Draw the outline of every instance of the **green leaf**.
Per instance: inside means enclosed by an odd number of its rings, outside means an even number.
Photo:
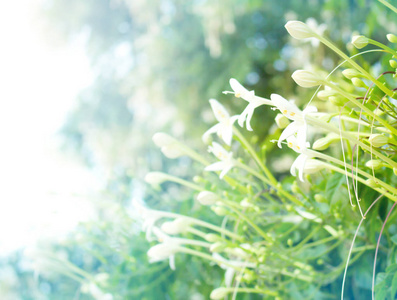
[[[395,296],[397,292],[397,272],[396,272],[393,277],[391,285],[391,299],[395,299]]]
[[[326,197],[332,205],[336,204],[336,203],[341,201],[345,198],[343,194],[346,194],[343,188],[342,190],[341,187],[346,181],[346,177],[342,174],[338,174],[331,175],[331,178],[327,181],[326,188]]]

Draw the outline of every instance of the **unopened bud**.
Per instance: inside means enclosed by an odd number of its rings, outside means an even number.
[[[308,38],[317,37],[317,34],[306,24],[302,22],[298,21],[288,21],[285,25],[285,27],[290,35],[295,38],[298,39],[303,39]]]
[[[324,169],[325,166],[324,165],[321,161],[314,159],[307,159],[307,160],[304,166],[303,172],[306,174],[312,174]]]
[[[276,119],[275,117],[275,121],[277,125],[280,129],[283,129],[287,127],[290,123],[290,122],[287,117],[286,117],[282,114],[277,114]]]
[[[211,253],[212,252],[219,252],[223,251],[226,247],[225,243],[221,242],[215,242],[215,243],[211,245],[209,249]]]
[[[220,235],[209,233],[211,234],[206,234],[204,237],[205,240],[211,243],[214,243],[219,241],[223,239],[219,236]]]
[[[215,207],[211,207],[211,208],[215,213],[216,214],[219,216],[223,216],[227,214],[228,214],[228,210],[223,207],[219,206],[213,206]]]
[[[360,79],[356,77],[353,77],[351,80],[354,86],[358,87],[367,88],[368,88],[366,84]]]
[[[397,61],[393,60],[389,60],[389,63],[391,67],[397,69]]]
[[[172,159],[180,157],[186,154],[185,153],[181,148],[180,148],[178,144],[172,144],[174,145],[165,146],[161,147],[161,150],[164,155],[168,158]]]
[[[362,77],[361,73],[354,69],[344,69],[346,70],[342,71],[343,76],[344,76],[349,79],[352,79],[354,77]]]
[[[168,234],[173,235],[185,232],[189,227],[190,223],[187,219],[182,217],[183,218],[178,218],[173,221],[164,222],[161,227],[161,230]]]
[[[333,96],[329,97],[329,101],[334,105],[337,106],[343,106],[345,105],[347,101],[346,99],[339,96]]]
[[[352,41],[351,43],[358,49],[360,49],[368,45],[369,41],[367,37],[361,35],[359,36],[353,36]]]
[[[308,88],[318,86],[322,84],[323,80],[321,76],[313,72],[305,70],[297,70],[291,76],[293,79],[299,86]]]
[[[397,43],[397,36],[393,34],[387,34],[386,36],[388,40],[392,43]]]
[[[368,140],[372,146],[377,147],[381,147],[387,144],[388,142],[388,138],[382,134],[371,134]]]
[[[317,93],[317,96],[319,99],[326,100],[331,96],[333,96],[337,94],[336,91],[329,89],[324,89],[326,90],[322,90]]]
[[[329,133],[328,135],[315,141],[313,144],[312,148],[316,150],[324,150],[328,148],[332,143],[340,139],[339,135],[338,135],[334,133]]]
[[[177,143],[177,140],[166,133],[158,132],[159,133],[155,133],[152,138],[153,142],[159,147],[168,146],[172,144]]]
[[[212,192],[208,191],[201,191],[197,196],[197,200],[200,204],[205,205],[212,205],[216,203],[216,202],[220,200],[219,196]]]
[[[323,195],[319,194],[315,194],[314,197],[316,201],[316,202],[323,203],[327,203],[328,201]]]
[[[169,175],[166,174],[161,172],[149,172],[145,177],[145,181],[150,184],[155,185],[157,185],[162,183],[168,180],[169,176]]]
[[[366,162],[365,165],[366,166],[370,168],[377,169],[381,168],[383,165],[381,161],[379,160],[370,160]]]
[[[226,288],[221,287],[212,291],[210,295],[210,299],[216,300],[221,299],[222,299],[227,296],[230,291],[230,290]]]
[[[380,186],[376,183],[376,181],[371,178],[369,179],[368,179],[365,181],[366,185],[372,188],[376,188]]]

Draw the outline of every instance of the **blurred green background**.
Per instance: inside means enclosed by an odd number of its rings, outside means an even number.
[[[0,291],[1,299],[102,299],[88,288],[81,289],[84,280],[67,266],[69,261],[92,276],[116,299],[206,299],[213,288],[218,287],[223,279],[223,271],[196,258],[178,255],[176,271],[169,270],[168,262],[148,264],[146,254],[149,246],[134,219],[131,204],[132,199],[144,199],[150,207],[167,210],[211,220],[218,220],[204,209],[195,206],[191,192],[171,184],[163,185],[160,193],[144,183],[143,178],[148,171],[161,170],[177,176],[190,177],[203,171],[186,157],[173,160],[165,159],[150,139],[153,134],[159,131],[168,133],[202,152],[207,150],[200,137],[215,122],[207,100],[216,97],[234,114],[243,110],[244,103],[221,93],[230,89],[228,82],[232,76],[261,96],[267,97],[274,92],[290,98],[303,99],[311,96],[307,91],[296,87],[289,75],[295,70],[316,65],[330,72],[338,63],[339,59],[320,45],[290,39],[284,27],[286,21],[295,19],[323,24],[324,34],[334,41],[347,52],[355,53],[345,47],[354,31],[385,42],[385,33],[393,31],[392,15],[379,2],[359,0],[298,1],[220,0],[216,1],[148,0],[48,0],[41,3],[39,10],[43,28],[50,40],[55,38],[58,48],[78,40],[83,40],[94,78],[92,85],[81,92],[73,109],[59,133],[62,141],[60,151],[83,165],[101,178],[102,184],[91,198],[95,206],[95,216],[91,221],[82,223],[62,241],[46,241],[40,244],[41,249],[58,257],[59,266],[41,264],[39,273],[33,271],[33,266],[20,249],[0,259]],[[258,145],[276,131],[267,109],[258,109],[252,123],[255,132],[247,136]],[[270,152],[268,161],[276,160],[278,154]],[[244,299],[258,299],[247,294]],[[285,171],[275,170],[281,177]]]

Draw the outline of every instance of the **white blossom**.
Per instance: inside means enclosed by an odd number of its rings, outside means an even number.
[[[256,96],[254,91],[249,91],[243,86],[235,79],[231,78],[229,82],[233,92],[224,91],[225,94],[230,93],[234,94],[237,98],[241,98],[247,101],[248,103],[247,107],[243,111],[238,118],[238,123],[242,128],[244,125],[245,120],[247,129],[251,131],[253,130],[250,123],[255,109],[256,108],[262,105],[273,105],[271,101],[267,99],[260,97]]]
[[[308,106],[302,111],[291,101],[286,100],[281,96],[276,94],[272,94],[271,99],[274,105],[279,109],[281,113],[293,122],[288,125],[284,130],[280,136],[278,141],[278,145],[281,149],[281,142],[296,133],[297,135],[298,143],[304,145],[306,144],[307,128],[307,123],[305,119],[305,116],[310,113],[317,112],[316,107],[312,106]]]
[[[226,110],[218,101],[214,99],[210,99],[209,101],[212,109],[214,113],[215,117],[219,123],[215,125],[205,132],[203,136],[203,140],[205,143],[208,139],[208,136],[213,133],[217,133],[220,138],[223,139],[226,144],[230,146],[231,144],[233,133],[233,123],[237,120],[238,116],[234,116],[230,117],[229,113]]]
[[[221,180],[225,175],[235,164],[236,163],[232,156],[234,154],[231,152],[227,152],[222,146],[215,142],[213,142],[211,147],[210,145],[209,150],[209,152],[212,152],[220,161],[214,163],[210,165],[205,168],[206,171],[221,171],[219,178],[220,176]]]

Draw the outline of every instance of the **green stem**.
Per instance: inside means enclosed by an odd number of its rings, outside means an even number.
[[[382,194],[393,201],[397,202],[397,197],[381,189],[377,188],[371,188]],[[339,168],[330,164],[323,162],[322,163],[329,169],[335,171],[341,174],[346,175],[346,174],[345,170]],[[350,172],[347,172],[347,176],[354,179],[359,181],[365,185],[367,184],[365,180],[360,177],[352,175]]]
[[[380,123],[387,128],[395,135],[397,135],[397,130],[386,121],[377,115],[372,111],[353,97],[343,90],[334,84],[330,82],[326,82],[325,84],[335,89],[336,90],[350,101],[355,105],[366,112],[369,115]]]
[[[264,294],[275,297],[279,295],[278,294],[276,291],[266,290],[255,288],[239,288],[232,287],[228,288],[223,288],[221,289],[230,293],[235,292],[253,293]]]
[[[310,122],[312,124],[324,129],[325,131],[329,132],[333,132],[337,134],[342,136],[342,137],[350,140],[357,144],[364,149],[372,153],[395,168],[397,168],[397,163],[385,156],[379,152],[366,145],[360,141],[356,139],[356,137],[345,132],[341,131],[328,123],[323,122],[317,119],[313,118],[309,116],[306,116],[306,120]]]
[[[229,210],[230,209],[235,213],[242,219],[246,222],[253,228],[267,241],[271,243],[275,242],[274,241],[272,237],[263,231],[251,220],[245,215],[236,209],[232,206],[228,205],[228,203],[227,201],[222,200],[222,202],[229,206]]]
[[[250,144],[240,132],[239,130],[234,127],[233,126],[233,130],[235,134],[239,139],[243,145],[251,155],[253,157],[257,164],[262,170],[266,175],[269,180],[275,185],[277,184],[277,180],[275,179],[273,175],[270,171],[261,160],[254,149],[253,148]]]
[[[150,212],[156,213],[160,215],[162,216],[160,217],[179,218],[181,217],[191,222],[192,223],[218,232],[223,233],[228,236],[237,240],[241,241],[242,239],[240,236],[230,231],[214,225],[195,218],[182,215],[170,212],[160,211],[154,210],[150,210]]]
[[[238,271],[243,271],[244,269],[245,268],[234,266],[236,265],[231,264],[226,261],[220,260],[217,259],[212,256],[205,253],[188,248],[182,247],[178,247],[179,252],[185,253],[203,258],[216,263],[219,265],[224,265],[228,267],[232,268]]]
[[[368,39],[370,44],[372,44],[388,52],[393,55],[393,56],[397,58],[397,52],[383,44],[371,39]]]
[[[378,179],[373,177],[372,175],[365,172],[359,169],[355,169],[349,164],[345,163],[342,161],[335,158],[319,152],[313,151],[309,149],[307,149],[308,154],[311,156],[315,157],[320,158],[326,161],[330,161],[339,165],[345,167],[351,171],[353,170],[355,171],[359,174],[369,179],[374,179],[376,182],[387,190],[392,192],[397,195],[397,189]]]
[[[297,205],[302,206],[304,206],[303,203],[292,195],[287,192],[283,190],[281,185],[277,183],[276,185],[271,184],[267,178],[260,174],[259,173],[248,166],[244,164],[240,163],[238,163],[237,166],[247,171],[263,181],[277,190],[280,194],[281,195],[291,201]]]
[[[324,44],[327,46],[337,54],[344,59],[364,75],[374,83],[380,89],[386,94],[391,97],[393,96],[393,92],[387,88],[380,82],[369,73],[365,70],[353,60],[331,42],[322,36],[318,35],[318,39]]]
[[[392,5],[388,2],[384,0],[377,0],[380,2],[384,5],[390,9],[394,12],[397,13],[397,8]]]

